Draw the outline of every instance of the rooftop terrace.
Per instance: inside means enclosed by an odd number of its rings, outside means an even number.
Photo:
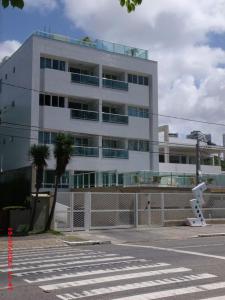
[[[148,51],[134,47],[127,46],[119,44],[101,40],[97,39],[88,41],[86,40],[79,39],[75,39],[65,36],[57,34],[50,33],[39,31],[35,31],[34,35],[43,37],[44,38],[55,40],[71,44],[92,48],[103,51],[124,55],[147,60],[148,58]]]

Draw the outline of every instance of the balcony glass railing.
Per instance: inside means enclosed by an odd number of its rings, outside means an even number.
[[[82,74],[76,73],[71,73],[71,81],[77,83],[91,85],[95,86],[99,86],[99,77]]]
[[[74,146],[73,149],[73,156],[78,156],[95,157],[99,157],[99,149],[98,147],[94,147],[78,146]]]
[[[82,110],[76,109],[71,109],[71,118],[74,119],[81,119],[85,120],[98,121],[99,119],[99,113],[95,111]]]
[[[102,151],[102,156],[105,158],[115,158],[124,159],[128,159],[129,155],[129,154],[128,150],[124,149],[117,149],[107,148],[103,148]]]
[[[115,123],[122,124],[128,124],[128,116],[126,115],[115,114],[107,113],[102,113],[102,118],[103,122]]]
[[[57,34],[50,33],[39,31],[38,31],[33,34],[35,35],[54,40],[60,41],[66,43],[78,45],[86,47],[94,48],[100,50],[124,55],[144,59],[148,59],[148,52],[149,51],[138,48],[123,45],[106,41],[100,40],[98,39],[89,41],[85,41],[81,39],[75,39],[65,36]]]
[[[103,87],[107,88],[116,89],[117,89],[125,91],[128,91],[128,83],[123,81],[113,80],[104,78],[102,79]]]

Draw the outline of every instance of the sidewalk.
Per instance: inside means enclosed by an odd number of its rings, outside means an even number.
[[[162,227],[140,228],[122,229],[104,230],[82,231],[71,233],[65,233],[64,235],[42,234],[27,236],[17,237],[13,237],[13,249],[22,249],[43,248],[60,247],[64,246],[71,247],[64,243],[64,240],[71,241],[91,240],[92,241],[110,241],[115,244],[120,243],[129,243],[152,242],[166,240],[184,240],[192,238],[196,238],[200,235],[211,234],[209,235],[224,234],[225,236],[225,224],[218,225],[209,225],[205,227],[190,227],[186,226],[174,227]],[[7,237],[0,237],[0,251],[7,250],[8,245],[8,241]]]
[[[13,244],[13,249],[29,249],[41,247],[40,248],[58,247],[65,246],[65,245],[62,238],[64,236],[57,236],[50,234],[46,233],[48,234],[40,234],[27,236],[15,237],[12,238]],[[6,237],[0,237],[0,251],[2,251],[7,250],[8,246],[8,238]]]
[[[146,242],[166,240],[185,240],[191,238],[195,238],[202,234],[208,234],[212,235],[220,233],[220,234],[225,233],[225,224],[221,224],[217,225],[208,225],[204,227],[191,227],[187,226],[171,227],[162,227],[140,228],[125,229],[103,230],[95,230],[88,232],[79,232],[73,233],[77,236],[84,239],[97,240],[109,240],[113,243],[129,243]]]

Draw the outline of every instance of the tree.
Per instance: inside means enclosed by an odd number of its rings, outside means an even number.
[[[2,0],[2,6],[5,8],[9,6],[10,4],[12,7],[16,7],[22,9],[24,6],[24,0]]]
[[[135,10],[136,6],[140,5],[142,2],[142,0],[119,0],[122,7],[125,6],[127,7],[128,14],[129,13]],[[2,0],[2,6],[5,8],[9,6],[10,4],[12,7],[16,7],[22,9],[24,6],[24,0]],[[32,0],[34,1],[36,0]]]
[[[31,218],[29,230],[33,230],[34,223],[36,211],[37,204],[39,191],[41,187],[43,180],[44,169],[47,165],[46,160],[48,159],[50,155],[49,148],[47,145],[39,145],[33,144],[35,145],[32,145],[29,152],[32,158],[33,162],[32,161],[33,164],[36,168],[36,185],[35,183],[36,190],[36,194],[35,196],[33,209]]]
[[[53,201],[50,214],[45,228],[45,231],[49,230],[51,225],[54,214],[57,197],[58,186],[60,181],[61,176],[65,173],[66,167],[70,160],[73,150],[74,138],[71,134],[58,133],[55,140],[54,151],[54,156],[56,160],[55,178],[54,195]]]
[[[127,7],[128,14],[129,13],[135,10],[136,6],[141,5],[142,1],[143,0],[120,0],[120,4],[122,7],[125,6]]]

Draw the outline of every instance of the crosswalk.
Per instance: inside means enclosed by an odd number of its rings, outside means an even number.
[[[225,299],[225,281],[216,274],[208,273],[195,272],[189,267],[177,265],[172,265],[164,261],[160,262],[142,258],[138,258],[133,256],[107,252],[97,250],[100,248],[89,249],[65,247],[56,248],[23,250],[15,250],[13,258],[13,276],[20,278],[29,286],[37,285],[40,290],[55,296],[55,299],[68,300],[85,298],[86,299],[148,300],[153,299],[178,299],[183,296],[187,295],[187,299],[218,300]],[[0,253],[0,273],[5,273],[9,272],[7,261],[7,251]],[[219,296],[212,296],[212,291],[219,291]]]

